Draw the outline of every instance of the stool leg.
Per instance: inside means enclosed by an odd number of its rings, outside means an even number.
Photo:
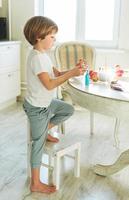
[[[51,184],[51,183],[52,177],[51,179],[52,171],[54,170],[51,169],[52,165],[52,155],[48,154],[48,167],[49,165],[48,170],[48,183]]]
[[[52,155],[50,154],[48,154],[48,164],[51,168],[52,164]]]
[[[30,125],[28,119],[27,120],[27,165],[28,177],[31,178],[31,169],[30,164],[31,150],[31,134]]]
[[[80,146],[77,147],[79,148],[75,150],[75,162],[74,173],[75,177],[80,177]]]
[[[57,154],[54,158],[54,184],[56,185],[56,189],[59,190],[60,182],[60,158]]]
[[[30,160],[31,149],[31,145],[29,144],[27,144],[27,169],[29,178],[31,178],[31,173]]]

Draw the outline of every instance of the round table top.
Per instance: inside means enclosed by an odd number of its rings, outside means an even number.
[[[121,91],[115,90],[111,88],[109,83],[99,81],[97,82],[90,82],[90,84],[89,86],[85,86],[84,76],[79,76],[81,77],[76,77],[69,79],[68,84],[74,88],[80,91],[91,95],[95,95],[100,97],[113,99],[116,100],[129,102],[129,82],[125,81],[118,81],[122,87],[123,91]]]

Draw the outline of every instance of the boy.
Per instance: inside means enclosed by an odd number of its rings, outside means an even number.
[[[30,189],[33,192],[51,193],[56,191],[55,186],[51,186],[44,184],[40,182],[40,168],[43,150],[46,139],[52,142],[58,142],[58,138],[55,138],[48,134],[48,130],[67,119],[73,114],[74,110],[72,106],[60,100],[54,99],[55,89],[56,88],[70,78],[76,76],[82,75],[86,71],[85,68],[80,69],[77,65],[69,71],[65,72],[60,72],[55,68],[54,68],[50,59],[46,54],[46,50],[50,49],[53,45],[55,41],[55,36],[58,30],[57,24],[50,19],[46,17],[40,16],[35,16],[28,20],[24,28],[24,34],[26,39],[33,47],[28,57],[27,64],[27,92],[23,106],[24,109],[29,119],[31,128],[32,138],[33,144],[32,142],[31,161],[31,171],[32,175]]]

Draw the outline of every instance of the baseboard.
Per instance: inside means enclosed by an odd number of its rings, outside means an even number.
[[[12,99],[7,101],[3,103],[0,103],[0,110],[2,110],[16,103],[17,101],[17,99],[15,98]]]
[[[24,100],[25,94],[26,94],[27,84],[26,82],[22,82],[21,85],[21,92],[20,96],[17,97],[17,100],[21,102],[25,101]]]

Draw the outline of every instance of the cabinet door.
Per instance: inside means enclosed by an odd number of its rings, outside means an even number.
[[[0,46],[0,69],[9,68],[18,69],[20,65],[20,46],[17,44],[13,45],[15,44],[11,45],[6,45]]]
[[[20,94],[20,71],[18,70],[16,71],[5,73],[0,74],[0,103],[2,103],[13,98],[14,98]]]

